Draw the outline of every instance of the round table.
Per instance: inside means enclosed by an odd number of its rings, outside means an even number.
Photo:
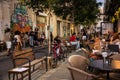
[[[102,61],[104,60],[96,60],[92,62],[91,62],[89,66],[100,70],[106,71],[107,75],[107,80],[110,80],[109,73],[113,71],[117,71],[120,70],[120,61],[118,60],[112,60],[110,64],[109,65],[107,61],[105,62]]]

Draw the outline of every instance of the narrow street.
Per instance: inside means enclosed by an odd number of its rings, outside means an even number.
[[[0,80],[8,80],[8,69],[9,71],[12,67],[13,69],[13,66],[11,56],[4,56],[0,57]],[[33,50],[35,54],[36,58],[39,58],[43,56],[47,56],[46,55],[48,52],[48,47],[43,48],[39,47],[35,47],[34,49],[33,47]],[[6,52],[1,52],[0,54],[4,54]],[[37,49],[37,50],[36,51],[36,49]],[[38,51],[38,49],[39,49],[39,50]]]
[[[89,80],[93,80],[97,78],[104,78],[101,80],[120,80],[120,22],[120,0],[0,0],[0,80]],[[92,74],[95,74],[95,75],[94,78]],[[97,74],[96,73],[100,72],[100,74]],[[73,58],[72,60],[71,55]],[[104,76],[103,71],[105,74]],[[90,77],[89,75],[90,72]]]

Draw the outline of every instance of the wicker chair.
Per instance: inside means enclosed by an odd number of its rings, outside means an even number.
[[[89,63],[90,63],[89,59],[86,58],[86,57],[79,55],[73,55],[69,57],[68,60],[69,65],[76,68],[84,70],[88,69],[87,68]]]
[[[70,66],[68,66],[68,68],[71,74],[72,80],[106,80],[95,75],[88,73],[83,70]]]
[[[99,78],[95,75],[88,73],[88,64],[90,63],[89,59],[83,56],[79,55],[73,55],[69,57],[68,60],[69,65],[68,68],[71,74],[72,80],[104,80],[100,78],[98,79]]]

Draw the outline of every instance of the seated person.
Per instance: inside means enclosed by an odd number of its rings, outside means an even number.
[[[57,35],[54,39],[54,42],[58,44],[61,43],[60,37],[58,36]]]
[[[95,50],[100,50],[101,48],[100,42],[102,41],[100,39],[97,35],[94,40],[95,40],[94,45],[93,45]]]
[[[119,50],[120,48],[120,33],[117,33],[116,38],[111,38],[111,42],[109,43],[114,44],[115,44],[119,46]]]
[[[120,49],[120,33],[114,33],[116,34],[112,36],[110,40],[110,44],[114,44],[119,46],[119,51]]]
[[[84,48],[82,48],[83,52],[85,52],[85,55],[86,53],[90,61],[92,61],[100,58],[99,57],[99,56],[92,52]]]
[[[99,37],[97,35],[94,39],[95,43],[94,41],[93,47],[91,47],[92,51],[86,50],[88,49],[82,48],[82,49],[88,56],[91,62],[92,61],[100,58],[98,54],[99,54],[101,49],[101,44],[100,46],[101,41]]]
[[[79,49],[80,48],[80,44],[79,41],[76,40],[76,33],[73,33],[71,37],[70,36],[70,41],[71,45],[76,45],[76,49]]]

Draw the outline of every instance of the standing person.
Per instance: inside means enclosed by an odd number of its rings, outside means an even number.
[[[8,27],[5,32],[4,38],[5,44],[6,42],[7,52],[8,53],[7,56],[9,56],[10,55],[11,43],[12,45],[11,40],[11,36],[10,29]]]
[[[53,41],[53,35],[51,31],[50,33],[50,38],[51,44]]]
[[[82,40],[85,41],[87,40],[86,33],[85,29],[83,29],[83,31]]]
[[[26,32],[24,36],[25,42],[25,47],[28,47],[29,45],[29,39],[28,32]]]
[[[14,39],[15,37],[17,41],[17,44],[15,48],[17,50],[21,50],[22,46],[22,40],[20,35],[21,35],[20,31],[15,31]]]
[[[79,49],[80,48],[80,44],[79,41],[76,40],[76,33],[73,33],[71,37],[70,38],[70,42],[72,45],[76,45],[76,49]]]
[[[30,47],[33,47],[34,45],[34,33],[31,28],[31,31],[29,33],[29,41]]]
[[[58,44],[61,43],[61,40],[59,36],[56,36],[54,39],[54,43]]]
[[[35,28],[34,35],[34,43],[37,47],[38,45],[38,28]]]
[[[44,48],[44,42],[45,38],[45,34],[44,31],[41,35],[41,36],[42,48]]]
[[[76,40],[80,41],[80,33],[78,31],[77,35]]]
[[[91,35],[90,28],[87,28],[87,40],[90,40],[91,38],[90,33]]]

